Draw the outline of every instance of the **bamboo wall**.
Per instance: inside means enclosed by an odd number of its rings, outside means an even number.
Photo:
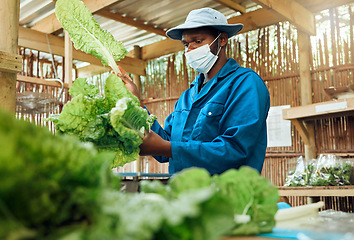
[[[40,52],[26,49],[22,48],[19,48],[19,54],[22,55],[22,71],[19,75],[36,78],[43,79],[51,79],[55,78],[55,70],[61,79],[63,79],[62,67],[60,63],[54,60],[54,66],[52,61],[48,61],[47,59],[43,59]],[[49,108],[45,113],[29,113],[23,112],[20,106],[16,105],[16,117],[21,118],[34,123],[40,125],[48,127],[51,131],[55,132],[55,127],[52,123],[44,120],[51,114],[59,113],[64,103],[65,103],[69,100],[68,89],[64,88],[61,99],[60,104],[52,104]],[[35,84],[30,82],[20,81],[16,81],[16,95],[19,96],[23,93],[33,92],[34,93],[40,93],[46,96],[52,96],[52,98],[57,99],[61,88],[54,86],[42,84]]]
[[[271,106],[289,105],[293,107],[301,105],[300,92],[301,92],[297,40],[297,30],[292,26],[285,22],[232,38],[228,45],[228,55],[236,59],[242,66],[254,69],[263,79],[267,86],[270,93]],[[312,79],[313,97],[313,103],[331,100],[324,92],[324,88],[346,86],[354,83],[353,25],[354,19],[353,12],[354,4],[348,5],[324,11],[316,16],[317,36],[311,36],[312,51],[311,56],[312,63],[310,67]],[[158,117],[159,122],[163,125],[163,121],[173,109],[174,104],[180,95],[189,85],[194,78],[196,73],[186,66],[182,52],[168,57],[149,62],[147,70],[148,76],[142,83],[143,90],[142,97],[147,108]],[[316,141],[318,153],[332,153],[351,159],[354,155],[354,120],[352,115],[334,118],[327,118],[315,121]],[[292,147],[276,147],[268,148],[262,175],[278,186],[283,186],[288,171],[295,168],[298,156],[304,156],[304,145],[298,132],[292,125]],[[328,208],[348,211],[353,204],[353,198],[323,197]],[[166,173],[168,165],[158,163],[152,158],[144,157],[142,168],[144,172]],[[308,203],[308,199],[303,197],[289,197],[290,203],[295,206]],[[122,171],[128,171],[132,167],[127,165]]]

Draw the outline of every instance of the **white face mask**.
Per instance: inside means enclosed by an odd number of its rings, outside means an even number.
[[[217,54],[215,55],[211,52],[210,47],[218,38],[221,34],[219,34],[210,45],[206,44],[198,48],[197,48],[185,53],[186,60],[188,65],[197,71],[203,73],[208,73],[215,63],[217,61],[219,52],[221,48],[221,46],[218,50]]]

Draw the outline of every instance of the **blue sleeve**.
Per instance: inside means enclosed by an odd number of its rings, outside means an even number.
[[[267,142],[266,131],[266,120],[269,108],[269,92],[263,81],[257,74],[251,72],[243,75],[238,84],[234,84],[231,89],[229,97],[224,106],[224,111],[219,123],[220,129],[220,134],[211,141],[207,142],[194,140],[185,142],[175,141],[171,141],[172,157],[169,164],[173,164],[176,171],[193,166],[207,168],[211,174],[221,173],[231,168],[238,168],[243,165],[251,166],[261,172],[264,160]]]
[[[166,118],[165,123],[165,128],[162,128],[158,121],[156,119],[154,122],[151,128],[151,130],[158,134],[161,137],[165,140],[170,141],[171,135],[171,129],[172,125],[173,113],[172,113]],[[156,160],[162,163],[170,161],[168,157],[160,156],[153,156]]]

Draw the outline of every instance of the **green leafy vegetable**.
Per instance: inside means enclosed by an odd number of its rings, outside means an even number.
[[[109,240],[166,240],[217,240],[228,234],[249,234],[270,231],[273,225],[273,215],[278,196],[275,188],[255,170],[248,168],[237,170],[231,170],[220,175],[210,176],[205,169],[193,168],[184,170],[172,176],[167,185],[157,181],[141,181],[141,189],[145,192],[131,193],[119,192],[119,180],[111,174],[110,163],[114,157],[114,152],[98,153],[91,143],[82,143],[76,136],[62,135],[54,135],[45,128],[16,119],[0,110],[0,239],[6,239],[46,240],[63,239],[88,240],[104,239]]]
[[[352,183],[351,176],[354,172],[353,164],[351,161],[343,159],[340,157],[331,154],[325,155],[321,155],[317,159],[313,159],[309,161],[304,161],[301,155],[298,159],[297,164],[295,170],[289,171],[287,177],[286,177],[284,186],[332,186],[351,185]]]
[[[112,167],[122,166],[127,163],[138,159],[139,155],[139,146],[142,142],[145,133],[144,131],[149,129],[156,117],[147,113],[140,105],[139,99],[130,92],[125,86],[121,79],[112,73],[105,81],[104,92],[104,96],[99,95],[99,90],[96,86],[88,84],[85,78],[79,78],[75,80],[73,86],[68,90],[73,99],[65,105],[60,115],[52,115],[48,120],[53,121],[58,132],[73,135],[77,135],[83,141],[88,141],[93,142],[99,151],[116,151],[116,158],[112,163]],[[116,40],[110,33],[102,29],[82,1],[76,0],[58,0],[56,3],[55,12],[58,19],[65,30],[69,33],[70,37],[74,44],[75,48],[79,49],[100,59],[104,65],[109,65],[115,73],[120,73],[119,69],[116,63],[128,53],[121,42]],[[127,107],[123,111],[118,107],[123,105]]]
[[[75,85],[72,86],[69,90],[69,94],[73,97],[75,97],[81,94],[88,97],[93,97],[98,95],[99,94],[99,90],[97,86],[87,84],[86,79],[87,78],[77,78],[75,81]]]
[[[118,186],[119,180],[113,177],[109,167],[114,156],[113,152],[98,153],[91,143],[82,143],[78,138],[67,135],[55,136],[45,128],[23,121],[14,119],[15,117],[0,111],[0,226],[0,240],[11,236],[18,239],[26,239],[30,237],[37,239],[53,232],[60,228],[70,225],[89,223],[94,221],[101,210],[100,196],[104,189]]]
[[[125,97],[132,99],[134,103],[134,105],[139,106],[140,106],[140,102],[138,98],[129,91],[125,86],[122,80],[117,76],[113,74],[112,74],[106,79],[106,83],[104,88],[105,92],[105,96],[108,101],[110,105],[109,104],[110,109],[111,109],[116,106],[117,101]]]
[[[108,78],[104,88],[108,92],[105,97],[98,95],[98,86],[90,85],[84,78],[75,80],[71,88],[70,94],[75,94],[71,101],[65,104],[61,113],[51,115],[48,119],[54,123],[58,132],[63,134],[76,135],[83,141],[93,142],[99,151],[112,151],[116,152],[116,157],[112,163],[112,167],[122,166],[139,158],[139,145],[142,144],[142,139],[144,135],[144,130],[149,130],[157,116],[147,114],[146,110],[140,107],[140,102],[132,93],[128,91],[122,82],[116,75],[112,74]]]
[[[103,65],[109,65],[115,73],[121,73],[116,63],[126,55],[127,51],[121,42],[114,39],[114,37],[109,32],[102,29],[92,15],[89,9],[85,6],[83,2],[78,0],[57,0],[55,7],[55,12],[58,19],[64,29],[69,33],[70,37],[74,44],[75,48],[83,51],[96,57],[102,61]]]
[[[206,170],[197,168],[186,169],[172,176],[167,185],[165,186],[155,181],[150,182],[144,181],[140,182],[141,191],[149,193],[157,193],[168,199],[177,199],[182,195],[190,193],[190,199],[197,195],[197,192],[204,189],[211,189],[213,192],[212,196],[202,204],[203,213],[185,221],[179,224],[168,224],[164,225],[163,229],[174,237],[159,232],[163,237],[171,239],[212,239],[216,236],[211,232],[219,231],[216,235],[228,234],[233,235],[250,235],[259,233],[270,232],[275,225],[274,216],[278,209],[276,204],[279,198],[278,189],[267,180],[260,175],[256,170],[248,167],[242,167],[238,170],[229,170],[219,175],[210,176]],[[195,224],[195,221],[199,223],[198,228]],[[178,228],[180,231],[173,231]],[[204,236],[201,232],[207,233]]]

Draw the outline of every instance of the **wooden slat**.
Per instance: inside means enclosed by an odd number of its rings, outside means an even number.
[[[55,13],[52,14],[34,24],[33,28],[31,29],[50,34],[62,28],[62,27],[55,14]],[[101,1],[93,0],[85,0],[84,3],[85,5],[93,14],[120,1],[121,0],[99,0]]]
[[[258,4],[267,9],[285,18],[294,25],[303,31],[308,33],[311,35],[315,35],[315,22],[314,15],[304,7],[298,3],[294,0],[253,0]]]
[[[57,87],[61,87],[61,84],[58,82],[50,81],[46,81],[45,79],[34,77],[25,76],[18,74],[17,75],[17,81],[28,83],[41,84],[41,85]],[[64,88],[68,88],[69,87],[67,83],[64,83]]]
[[[347,185],[349,186],[326,186],[320,187],[322,186],[310,187],[279,187],[279,195],[282,196],[344,196],[354,196],[354,186],[353,186]]]

